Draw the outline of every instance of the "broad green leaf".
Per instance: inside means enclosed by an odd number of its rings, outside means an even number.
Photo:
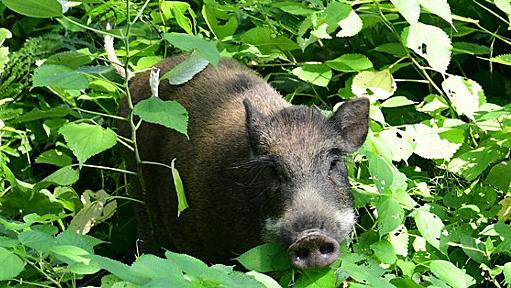
[[[404,219],[404,210],[397,201],[392,198],[387,198],[377,205],[376,206],[378,213],[378,230],[380,237],[381,237],[393,231],[397,228],[403,223]]]
[[[454,42],[452,43],[453,47],[453,54],[461,54],[482,55],[486,55],[490,53],[490,48],[487,46],[485,46],[473,43],[463,42]]]
[[[117,143],[117,138],[115,132],[108,128],[104,128],[98,125],[94,125],[83,123],[75,124],[77,123],[67,123],[59,129],[59,133],[63,135],[68,147],[70,148],[80,163],[84,163],[88,159],[93,156],[113,147]]]
[[[179,85],[187,82],[193,78],[197,74],[205,69],[209,63],[205,58],[203,58],[196,53],[192,53],[186,60],[180,63],[174,67],[162,76],[161,79],[167,79],[171,85]]]
[[[359,254],[353,254],[346,255],[342,258],[341,267],[340,267],[342,271],[349,274],[354,280],[359,282],[368,284],[368,287],[389,288],[395,288],[395,286],[390,283],[389,279],[381,278],[385,271],[377,265],[368,265],[364,263],[359,263],[365,258]],[[334,287],[332,286],[325,286],[328,287]]]
[[[325,64],[331,68],[337,71],[346,72],[358,72],[369,69],[373,68],[373,64],[365,55],[359,54],[345,54],[335,59],[326,61]]]
[[[59,65],[63,65],[68,67],[72,69],[77,69],[80,67],[91,63],[93,59],[90,54],[91,53],[87,50],[85,53],[82,49],[81,51],[67,51],[51,55],[52,56],[48,57],[44,63],[45,65],[52,64]]]
[[[64,153],[58,150],[54,149],[50,150],[49,150],[42,153],[36,158],[35,163],[42,164],[46,164],[55,165],[59,167],[62,167],[67,166],[72,164],[72,158]]]
[[[362,20],[354,10],[351,10],[348,16],[344,19],[340,20],[337,24],[340,28],[340,30],[336,35],[336,37],[350,37],[354,36],[359,33],[362,29],[363,28],[363,24]]]
[[[452,19],[451,10],[447,0],[418,0],[419,4],[424,8],[433,14],[434,14],[440,17],[452,25]]]
[[[281,288],[283,287],[279,285],[279,283],[269,276],[255,271],[250,271],[245,274],[252,277],[263,284],[266,288]]]
[[[53,247],[57,245],[57,242],[55,238],[48,234],[40,231],[34,230],[26,230],[28,231],[21,232],[18,236],[18,240],[24,245],[37,251],[41,253],[47,252]]]
[[[65,186],[71,185],[75,183],[79,178],[79,171],[75,169],[74,169],[70,166],[66,166],[62,168],[61,168],[48,176],[39,182],[42,183],[52,183],[56,185]]]
[[[395,96],[388,99],[381,104],[381,107],[386,108],[392,108],[406,106],[416,104],[417,102],[410,100],[404,96]]]
[[[454,288],[463,288],[468,287],[476,283],[475,279],[460,269],[450,262],[442,260],[434,260],[429,263],[430,269],[432,273],[440,279]]]
[[[186,274],[191,277],[201,277],[208,268],[206,264],[200,260],[189,255],[171,252],[172,251],[165,251],[165,257],[174,263]]]
[[[231,36],[236,32],[238,25],[238,18],[234,15],[229,14],[224,11],[213,5],[203,5],[202,14],[208,26],[212,32],[216,35],[218,39],[222,39],[226,37]],[[219,24],[223,22],[225,24]]]
[[[461,115],[465,115],[472,120],[474,119],[474,114],[479,111],[480,106],[486,102],[485,96],[481,86],[475,81],[455,75],[452,75],[442,82],[442,88],[448,97],[457,113]]]
[[[89,255],[88,257],[98,263],[101,268],[106,270],[116,276],[123,280],[128,281],[134,284],[139,285],[143,285],[149,282],[150,278],[145,277],[133,272],[128,265],[118,261],[101,256],[97,255]]]
[[[330,268],[327,268],[319,270],[308,270],[304,271],[300,278],[297,280],[293,286],[293,288],[316,288],[331,287],[335,287],[336,280],[336,276],[334,270]]]
[[[300,49],[299,45],[295,42],[284,36],[276,35],[274,33],[271,29],[262,27],[256,27],[247,31],[241,35],[241,39],[243,43],[251,44],[257,47],[264,52],[270,53],[274,50],[290,51],[291,50]]]
[[[511,197],[507,197],[502,200],[499,203],[501,207],[501,208],[497,214],[498,219],[501,221],[509,221],[511,218]]]
[[[421,123],[413,125],[406,126],[406,133],[407,137],[410,137],[415,145],[414,153],[426,159],[442,159],[449,160],[460,147],[462,144],[452,143],[447,140],[440,138],[439,131],[437,128],[433,128]]]
[[[442,97],[434,94],[430,94],[424,98],[423,102],[418,105],[417,110],[418,111],[430,114],[431,115],[435,115],[439,114],[442,110],[449,109],[449,106],[446,100]]]
[[[440,250],[440,245],[441,233],[443,229],[444,225],[441,219],[436,215],[423,209],[418,209],[415,213],[414,218],[417,228],[426,241],[434,247]]]
[[[182,212],[189,207],[188,206],[188,205],[182,181],[178,170],[175,168],[174,163],[175,159],[174,161],[173,159],[171,169],[174,186],[177,195],[178,203],[178,207],[177,216],[179,217],[181,213]]]
[[[484,142],[481,146],[462,154],[457,157],[452,159],[447,166],[447,170],[462,176],[469,181],[476,179],[489,165],[505,158],[508,152],[508,149],[504,149],[494,145],[484,145]]]
[[[396,57],[404,57],[407,55],[407,51],[401,43],[384,43],[372,49],[375,51],[386,53],[393,55]]]
[[[171,44],[179,49],[183,50],[188,52],[194,50],[198,53],[199,56],[206,59],[215,66],[219,63],[220,55],[214,43],[203,39],[198,36],[181,33],[172,32],[164,34],[163,38]]]
[[[389,234],[389,240],[397,255],[400,255],[405,257],[409,256],[408,255],[409,235],[406,226],[402,225],[400,225],[400,226]]]
[[[268,243],[253,248],[239,256],[235,259],[239,262],[247,269],[252,270],[263,273],[275,271],[282,271],[290,268],[290,263],[287,256],[287,252],[280,245]]]
[[[413,137],[404,131],[397,128],[392,127],[384,130],[378,134],[378,138],[386,144],[392,155],[392,161],[407,161],[409,157],[413,154],[416,146]],[[388,100],[395,98],[393,97]]]
[[[296,68],[292,70],[292,73],[300,79],[302,80],[318,86],[326,87],[329,83],[332,77],[332,71],[327,65],[323,64],[307,64]]]
[[[138,102],[135,106],[132,112],[143,120],[150,123],[159,124],[168,128],[173,129],[183,134],[188,137],[187,131],[188,121],[188,113],[182,105],[176,101],[171,101],[169,100],[165,101],[155,97],[151,97]]]
[[[174,18],[179,26],[189,34],[192,34],[192,23],[189,18],[185,16],[186,11],[193,13],[191,17],[195,16],[193,11],[188,3],[183,2],[179,1],[162,1],[160,5],[161,10],[166,19]]]
[[[489,184],[497,188],[502,191],[507,192],[509,191],[511,183],[511,161],[504,161],[492,167],[485,180],[485,183]]]
[[[507,285],[511,285],[511,262],[507,262],[509,263],[504,264],[503,268],[503,272]]]
[[[428,64],[435,70],[441,73],[445,73],[449,65],[451,56],[451,41],[448,35],[441,29],[435,26],[419,23],[417,23],[403,29],[402,38],[408,48],[412,49],[416,53],[427,60]]]
[[[2,267],[0,270],[0,281],[3,281],[12,279],[19,275],[24,269],[25,264],[22,259],[14,253],[4,248],[0,247],[0,267]]]
[[[53,107],[47,110],[41,110],[37,108],[35,108],[32,110],[26,113],[15,119],[15,123],[20,123],[38,120],[40,119],[51,118],[58,118],[66,116],[70,113],[71,113],[72,109],[64,106],[65,107]]]
[[[101,190],[94,192],[90,190],[86,190],[82,195],[83,208],[79,211],[71,221],[69,227],[72,231],[82,235],[87,234],[93,226],[102,222],[113,216],[117,208],[117,204],[116,200],[112,200],[111,196],[103,190]]]
[[[411,25],[417,24],[419,17],[420,13],[420,9],[419,2],[416,0],[391,0],[392,4],[396,7],[400,14],[405,18],[407,22]]]
[[[393,95],[396,89],[396,84],[389,70],[388,69],[380,71],[364,71],[359,73],[354,77],[352,85],[352,92],[359,97],[368,97],[373,103],[377,100],[381,100],[386,99]]]
[[[154,255],[148,254],[138,257],[137,260],[132,264],[131,269],[132,273],[135,273],[143,277],[152,278],[160,278],[160,277],[173,275],[182,277],[182,271],[176,264],[172,262],[167,259],[160,258]]]
[[[496,63],[502,64],[505,65],[511,66],[511,54],[505,54],[490,58],[489,61]]]
[[[373,251],[375,256],[382,262],[388,264],[392,264],[396,262],[397,258],[395,249],[389,241],[385,239],[383,239],[379,241],[375,243],[374,243],[370,246]]]
[[[279,3],[279,2],[272,3],[272,6],[278,8],[283,11],[290,14],[295,15],[306,16],[310,15],[315,12],[315,10],[308,8],[303,4],[305,3],[295,2],[289,2],[285,1],[287,2],[283,2]]]
[[[4,28],[0,28],[0,45],[4,45],[3,44],[6,39],[10,39],[12,37],[12,33],[8,30]]]
[[[79,71],[62,65],[48,64],[44,64],[34,70],[33,83],[33,87],[54,87],[64,89],[78,90],[83,89],[89,87],[89,81],[86,76]]]
[[[64,262],[68,264],[76,263],[76,262],[80,263],[89,264],[90,260],[87,256],[91,254],[84,249],[71,245],[58,245],[50,248],[50,252],[54,254],[59,260]]]
[[[509,20],[511,23],[511,1],[507,0],[494,0],[494,4],[502,11],[507,14]],[[511,27],[510,28],[507,29],[510,29]]]
[[[6,64],[8,63],[9,59],[8,55],[9,53],[9,48],[7,47],[1,47],[5,39],[9,39],[13,36],[12,35],[10,31],[4,28],[0,28],[0,75],[1,75]]]
[[[16,12],[25,16],[33,17],[38,18],[43,18],[58,17],[63,16],[63,8],[58,0],[22,0],[24,1],[16,0],[2,0],[2,3],[10,9]]]

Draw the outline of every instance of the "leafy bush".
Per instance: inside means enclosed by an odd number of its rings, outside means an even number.
[[[480,1],[441,0],[269,1],[132,1],[0,0],[0,276],[0,285],[22,287],[71,287],[91,285],[106,287],[292,287],[467,287],[472,286],[503,287],[511,284],[511,158],[510,54],[511,5],[508,0]],[[128,80],[119,78],[107,60],[101,40],[106,34],[117,39],[117,53],[130,70],[139,72],[154,66],[164,57],[187,50],[193,56],[167,74],[153,77],[153,91],[158,81],[183,84],[210,63],[216,64],[220,56],[237,58],[262,74],[290,102],[315,106],[328,114],[343,100],[361,96],[371,99],[371,126],[367,142],[360,151],[347,160],[359,219],[351,238],[342,245],[342,258],[325,270],[301,272],[291,269],[283,250],[272,244],[260,245],[237,258],[251,272],[241,273],[226,265],[209,266],[189,256],[167,252],[164,259],[151,255],[140,255],[131,266],[125,265],[136,255],[132,203],[139,201],[130,195],[126,176],[137,172],[127,170],[115,146],[127,146],[137,151],[137,140],[120,137],[114,130],[114,121],[128,121],[136,129],[133,119],[116,116],[118,104],[128,92]],[[129,108],[144,121],[161,124],[187,135],[187,113],[179,103],[152,98]],[[169,166],[181,199],[180,209],[187,209],[178,171]],[[161,108],[168,107],[168,117],[161,117]],[[159,165],[138,159],[138,165]],[[115,27],[108,31],[103,23],[110,22]],[[112,273],[104,277],[100,268]]]

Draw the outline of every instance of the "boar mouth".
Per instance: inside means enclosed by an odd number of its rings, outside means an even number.
[[[295,267],[303,270],[308,269],[316,269],[325,267],[336,261],[339,256],[340,245],[339,245],[338,241],[316,229],[315,229],[302,232],[296,241],[289,246],[288,251],[288,256],[291,262]]]

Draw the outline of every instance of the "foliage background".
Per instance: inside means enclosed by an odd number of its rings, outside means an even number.
[[[345,287],[504,287],[511,284],[511,189],[511,135],[510,24],[511,2],[507,0],[456,0],[256,1],[181,1],[59,0],[0,0],[0,286],[9,287],[100,287],[249,287]],[[225,265],[208,266],[192,257],[168,252],[163,259],[152,255],[137,256],[135,228],[127,176],[136,172],[127,171],[118,150],[121,145],[135,148],[140,144],[116,135],[114,121],[132,121],[115,116],[119,102],[126,95],[128,82],[115,73],[105,57],[102,38],[107,34],[116,38],[117,53],[134,72],[148,69],[167,56],[185,51],[193,52],[195,62],[184,63],[180,70],[163,76],[161,81],[183,83],[209,63],[215,63],[220,55],[238,59],[259,72],[291,103],[312,105],[328,114],[340,101],[365,95],[371,99],[371,132],[363,148],[347,160],[360,219],[350,240],[343,243],[343,257],[331,267],[320,271],[299,272],[289,268],[280,248],[270,244],[257,247],[238,259],[251,272],[240,273]],[[186,134],[186,115],[176,107],[177,121],[160,123]],[[149,121],[148,111],[139,107],[138,115]],[[115,27],[106,31],[107,21]]]

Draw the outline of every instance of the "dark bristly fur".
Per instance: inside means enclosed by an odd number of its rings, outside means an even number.
[[[340,242],[350,232],[354,219],[351,196],[341,154],[352,152],[362,144],[367,133],[368,103],[365,98],[345,103],[332,118],[326,118],[313,108],[290,105],[258,75],[233,60],[222,59],[217,68],[210,66],[183,85],[171,86],[163,80],[158,91],[161,98],[177,100],[189,111],[189,139],[162,126],[143,123],[137,134],[142,159],[170,164],[173,157],[182,176],[187,197],[190,207],[177,218],[177,206],[170,171],[160,166],[144,165],[143,172],[148,192],[143,198],[151,215],[142,212],[140,229],[144,232],[148,220],[153,223],[154,235],[143,235],[143,240],[157,250],[163,247],[190,254],[210,262],[224,262],[267,240],[275,240],[287,246],[293,243],[305,230],[316,229]],[[135,102],[150,96],[147,73],[134,77],[130,87]],[[163,74],[187,57],[181,55],[167,59],[159,65]],[[122,134],[129,135],[128,127],[120,127]],[[127,115],[127,109],[124,103],[120,113]]]

